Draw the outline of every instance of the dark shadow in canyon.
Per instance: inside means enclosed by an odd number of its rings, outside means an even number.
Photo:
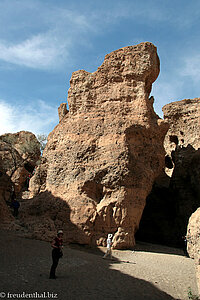
[[[150,193],[146,200],[146,204],[140,224],[139,229],[136,235],[137,240],[181,248],[185,249],[184,237],[187,232],[188,221],[191,215],[200,205],[200,149],[196,150],[190,145],[186,147],[177,146],[175,151],[172,152],[171,157],[172,161],[171,162],[174,166],[172,177],[170,178],[164,173],[156,180]],[[169,166],[169,156],[166,160],[168,168]]]

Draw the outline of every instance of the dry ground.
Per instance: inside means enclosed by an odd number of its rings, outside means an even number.
[[[187,295],[189,286],[192,290],[193,294],[197,294],[194,263],[191,259],[185,257],[181,250],[151,244],[139,243],[134,252],[129,250],[124,251],[114,250],[113,252],[115,259],[114,261],[102,259],[104,248],[94,249],[82,246],[66,246],[64,250],[64,256],[60,261],[57,270],[57,274],[58,278],[56,280],[48,279],[51,262],[51,248],[49,243],[41,241],[28,239],[19,236],[15,233],[1,230],[0,235],[0,297],[7,299],[14,299],[12,294],[17,293],[25,293],[34,294],[26,296],[29,299],[39,299],[40,294],[46,291],[46,299],[72,300],[127,299],[135,300],[146,299],[150,300],[175,299],[188,299]],[[24,294],[20,299],[25,299]]]

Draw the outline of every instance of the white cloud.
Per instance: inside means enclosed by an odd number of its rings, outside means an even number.
[[[10,63],[14,63],[15,64],[33,68],[44,69],[58,67],[62,63],[63,55],[66,57],[68,56],[67,46],[71,43],[67,40],[61,43],[61,41],[56,38],[52,32],[48,32],[47,34],[40,34],[17,44],[10,44],[4,41],[0,41],[0,59]]]
[[[42,133],[47,134],[51,131],[58,122],[57,107],[51,106],[45,103],[44,101],[40,100],[35,101],[34,104],[28,105],[13,106],[9,104],[4,100],[0,100],[0,134],[8,133],[12,133],[24,130],[33,132],[34,134],[38,134]]]
[[[26,3],[22,2],[22,7],[19,7],[18,2],[14,1],[13,9],[10,8],[9,12],[12,16],[15,6],[16,8],[18,21],[11,27],[12,19],[5,19],[3,24],[4,26],[4,30],[7,31],[7,37],[3,33],[4,39],[0,40],[0,60],[9,63],[36,69],[58,69],[65,64],[70,62],[73,55],[73,47],[85,43],[89,32],[93,31],[95,26],[92,24],[89,18],[80,12],[57,8],[56,6],[47,6],[42,4],[42,2],[32,2],[32,7],[27,8],[30,15],[29,20],[25,14]],[[4,25],[7,23],[10,25],[8,28]],[[24,23],[24,17],[26,18]]]
[[[4,39],[0,41],[0,60],[9,63],[36,69],[57,69],[73,60],[74,49],[82,46],[87,47],[90,45],[90,34],[104,33],[111,28],[110,24],[117,22],[121,19],[125,18],[129,19],[136,18],[145,22],[154,20],[161,21],[165,20],[166,16],[160,8],[140,4],[140,0],[133,4],[129,3],[123,6],[119,0],[112,9],[110,7],[105,10],[104,6],[98,10],[94,8],[90,9],[87,5],[84,11],[77,9],[72,10],[53,4],[47,5],[41,1],[17,1],[13,0],[11,6],[8,0],[0,4],[1,12],[4,22],[2,28],[7,31],[7,35],[3,34]],[[2,13],[6,9],[7,15]],[[8,28],[4,24],[9,24]]]

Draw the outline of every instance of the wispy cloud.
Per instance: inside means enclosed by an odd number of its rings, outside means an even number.
[[[3,21],[0,20],[0,32],[3,37],[0,41],[0,60],[9,63],[36,69],[57,69],[73,60],[74,49],[90,46],[91,40],[91,34],[97,35],[112,30],[112,24],[123,21],[124,19],[129,20],[136,19],[139,23],[163,22],[168,18],[165,10],[156,5],[148,5],[143,2],[138,0],[133,3],[125,0],[125,4],[120,1],[116,1],[109,5],[105,3],[101,6],[95,5],[92,9],[86,4],[83,10],[78,8],[70,9],[66,8],[66,5],[62,4],[62,6],[56,5],[52,2],[48,4],[42,1],[19,1],[13,0],[11,5],[9,1],[4,0],[0,5],[0,18],[5,8],[7,17],[3,15]],[[5,29],[7,34],[2,31],[1,27]],[[8,29],[5,23],[9,24]],[[12,17],[14,24],[12,27]]]
[[[0,41],[0,60],[9,63],[36,69],[58,69],[64,64],[70,62],[70,56],[73,56],[73,47],[79,45],[87,39],[87,35],[89,32],[94,30],[94,27],[87,17],[80,12],[66,9],[62,9],[52,6],[43,5],[42,2],[38,2],[28,1],[32,3],[32,7],[28,7],[24,1],[20,9],[18,1],[13,1],[13,10],[10,9],[8,13],[13,14],[14,7],[16,7],[18,23],[15,19],[15,27],[11,26],[12,21],[4,19],[4,28],[8,31],[6,37],[2,31],[1,36],[5,36]],[[26,7],[30,14],[30,18],[24,22],[25,7]],[[9,22],[9,28],[6,27],[6,22]],[[23,31],[22,29],[22,25],[24,25]]]
[[[34,132],[32,133],[38,134],[42,133],[47,134],[49,133],[49,128],[53,128],[58,122],[57,107],[51,106],[45,103],[44,101],[40,100],[35,101],[34,104],[28,105],[13,106],[9,104],[4,100],[0,100],[0,134],[17,132],[22,130],[29,131]]]
[[[50,32],[46,34],[41,34],[33,37],[22,42],[17,44],[10,44],[4,41],[0,41],[0,59],[5,61],[11,63],[28,67],[41,69],[45,69],[57,67],[62,63],[63,55],[67,58],[68,54],[67,48],[70,44],[70,42],[66,40],[62,43],[53,36],[53,33]]]

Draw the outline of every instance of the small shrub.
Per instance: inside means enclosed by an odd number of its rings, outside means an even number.
[[[193,295],[191,288],[189,286],[188,291],[188,299],[195,300],[199,300],[199,297],[197,295]]]

